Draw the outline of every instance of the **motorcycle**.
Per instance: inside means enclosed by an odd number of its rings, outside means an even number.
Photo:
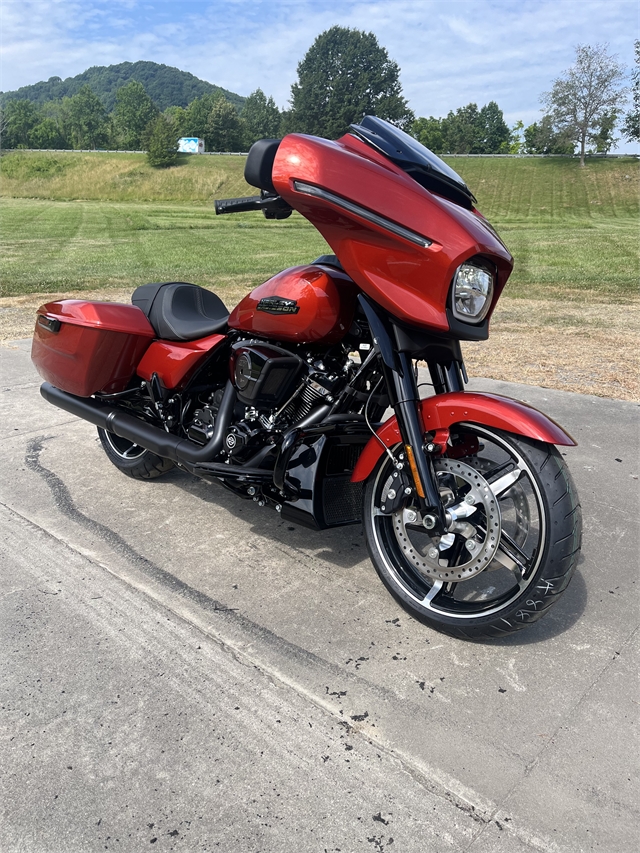
[[[131,305],[75,300],[52,301],[38,310],[31,357],[45,381],[40,392],[50,403],[95,425],[107,458],[123,473],[142,480],[159,477],[175,466],[279,512],[283,518],[317,530],[361,522],[371,560],[385,587],[414,618],[460,639],[500,638],[538,620],[565,591],[576,565],[581,539],[581,512],[575,488],[557,445],[575,445],[573,438],[547,416],[521,402],[501,396],[468,392],[460,342],[486,340],[491,314],[512,270],[513,258],[492,226],[476,209],[473,193],[452,169],[414,139],[380,118],[367,116],[336,142],[299,134],[255,142],[248,155],[244,178],[260,195],[215,201],[217,215],[260,210],[267,219],[280,220],[297,211],[315,226],[335,253],[278,273],[249,293],[230,313],[215,293],[181,281],[141,285],[133,292]],[[420,395],[417,362],[425,363],[432,394]]]

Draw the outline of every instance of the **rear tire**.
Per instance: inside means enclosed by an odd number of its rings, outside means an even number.
[[[135,444],[128,440],[115,435],[98,427],[98,435],[102,446],[109,460],[123,473],[132,478],[146,480],[158,478],[172,469],[175,463],[170,460],[165,459]]]
[[[385,453],[368,480],[364,493],[363,521],[369,555],[383,583],[400,604],[414,617],[441,632],[463,639],[484,640],[506,636],[540,619],[564,592],[575,569],[581,541],[581,511],[573,481],[562,458],[554,446],[484,427],[464,425],[450,429],[457,436],[449,456],[434,460],[443,506],[451,508],[458,518],[447,536],[432,536],[421,523],[420,513],[409,505],[388,516],[379,510],[390,484],[393,465]]]

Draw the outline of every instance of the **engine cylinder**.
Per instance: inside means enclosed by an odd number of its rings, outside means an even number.
[[[232,347],[230,367],[231,379],[235,386],[239,400],[246,405],[270,409],[282,405],[293,393],[295,384],[305,367],[305,362],[298,356],[278,347],[268,344],[239,342]]]

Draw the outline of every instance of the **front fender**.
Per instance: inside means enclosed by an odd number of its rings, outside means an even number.
[[[498,395],[469,392],[452,392],[427,398],[421,401],[421,413],[425,431],[432,432],[438,429],[444,429],[461,422],[489,426],[551,444],[576,446],[574,439],[550,418],[531,406],[516,400]],[[371,438],[361,454],[352,474],[351,482],[359,482],[367,478],[384,452],[381,442],[388,447],[399,443],[401,439],[396,417],[394,415],[379,428],[376,437]]]

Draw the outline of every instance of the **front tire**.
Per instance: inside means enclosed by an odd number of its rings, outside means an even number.
[[[159,477],[166,473],[174,467],[174,462],[159,456],[144,448],[99,427],[97,429],[100,442],[109,460],[123,473],[135,479],[142,479],[147,480]]]
[[[376,571],[391,594],[414,617],[440,631],[458,638],[480,640],[493,639],[515,632],[541,618],[565,590],[576,567],[581,538],[581,511],[574,485],[564,461],[554,446],[486,427],[463,425],[451,428],[453,445],[447,448],[447,454],[434,462],[442,504],[449,509],[450,530],[443,536],[434,536],[424,527],[418,508],[406,506],[389,515],[380,511],[395,468],[385,453],[367,482],[364,494],[363,520],[368,550]]]

